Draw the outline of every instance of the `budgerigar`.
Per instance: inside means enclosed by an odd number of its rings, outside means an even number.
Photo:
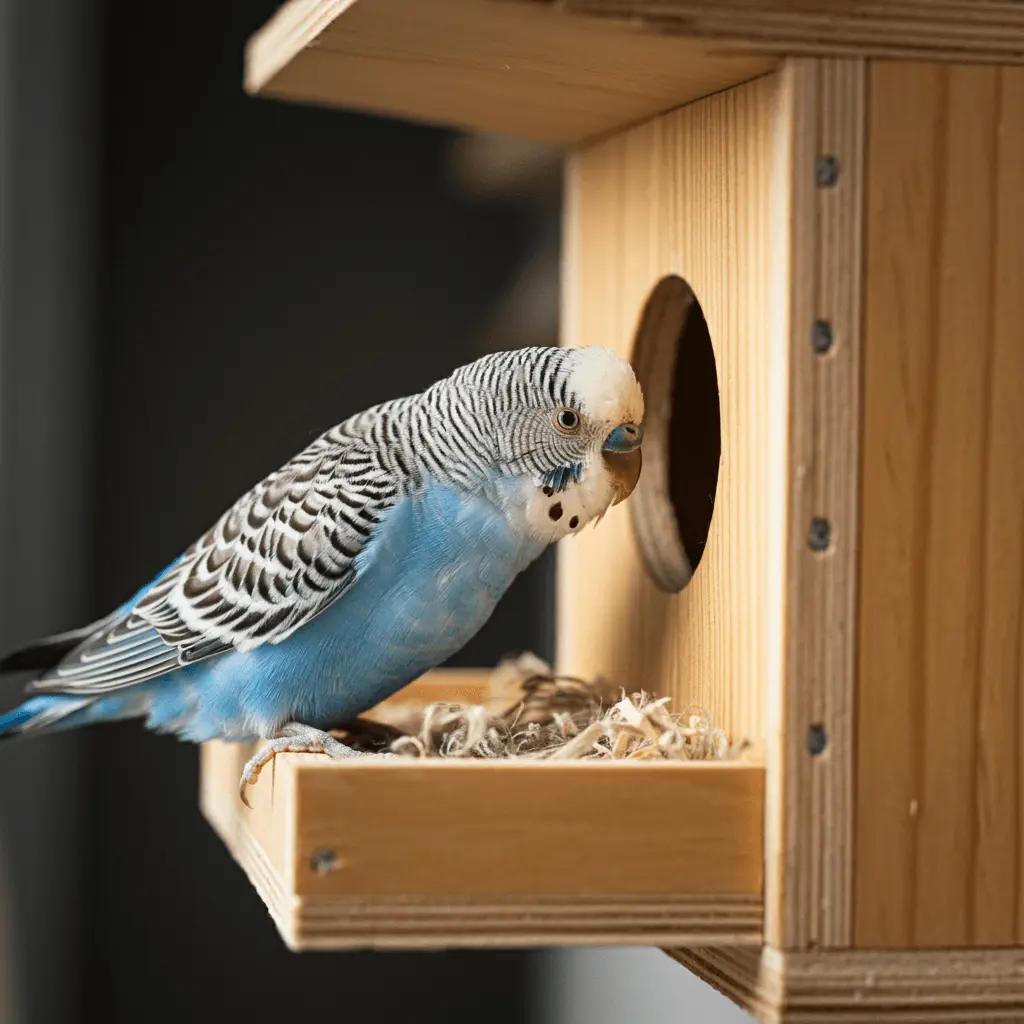
[[[124,718],[144,717],[149,728],[194,740],[268,741],[244,768],[240,794],[277,751],[316,751],[339,757],[355,754],[327,731],[359,715],[458,651],[483,625],[515,577],[550,544],[582,529],[631,493],[640,475],[644,397],[629,364],[607,348],[530,348],[486,355],[416,395],[380,404],[335,426],[241,497],[208,531],[150,583],[104,619],[14,652],[0,663],[0,671],[33,670],[29,700],[0,718],[0,735],[32,734]]]

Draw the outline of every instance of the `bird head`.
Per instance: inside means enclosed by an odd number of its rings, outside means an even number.
[[[487,438],[494,464],[505,481],[518,481],[508,493],[518,495],[511,504],[521,503],[524,525],[532,535],[552,541],[575,532],[632,494],[641,472],[644,406],[642,393],[630,364],[610,349],[595,346],[579,348],[532,348],[486,357],[475,371],[470,391],[478,394],[481,382],[493,401],[492,425]]]
[[[608,348],[590,346],[581,348],[535,347],[492,353],[462,368],[424,394],[449,423],[467,464],[481,468],[480,485],[496,488],[495,500],[508,510],[519,508],[523,525],[534,536],[554,541],[599,518],[612,506],[632,494],[641,473],[644,399],[630,363]]]
[[[607,475],[613,490],[612,504],[619,503],[631,494],[639,479],[642,463],[644,399],[633,370],[628,362],[609,349],[595,346],[569,350],[564,369],[566,376],[566,405],[558,404],[552,414],[553,428],[576,448],[576,461],[586,469],[600,468]]]

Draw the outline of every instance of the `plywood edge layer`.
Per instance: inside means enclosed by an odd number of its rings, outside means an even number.
[[[791,233],[788,344],[790,354],[785,609],[785,672],[774,715],[783,730],[775,742],[781,798],[769,806],[775,818],[768,828],[770,869],[767,932],[772,944],[789,949],[849,945],[851,936],[857,592],[859,520],[859,442],[866,61],[795,58],[785,65],[791,108]]]
[[[642,901],[629,897],[551,899],[543,896],[499,902],[405,899],[367,901],[324,898],[296,898],[287,894],[281,880],[258,841],[244,825],[226,823],[214,813],[210,820],[258,892],[285,943],[294,951],[365,949],[515,948],[572,945],[656,945],[694,942],[757,946],[761,941],[761,900],[755,897],[716,900],[665,895]]]
[[[580,910],[572,898],[555,905],[506,904],[478,904],[468,909],[441,902],[423,905],[414,919],[387,906],[373,907],[371,912],[354,918],[351,907],[323,908],[313,901],[302,904],[282,934],[290,948],[298,950],[359,949],[529,948],[576,946],[645,946],[708,944],[757,947],[762,940],[760,902],[738,913],[732,906],[690,908],[667,897],[647,912],[615,903],[595,908],[600,914]]]
[[[1024,1015],[1024,949],[958,949],[927,951],[826,951],[815,953],[784,953],[771,949],[759,950],[712,948],[667,949],[670,956],[765,1023],[808,1024],[813,1022],[898,1022],[955,1021],[961,1024],[977,1021],[1020,1021]]]
[[[783,1001],[780,974],[763,965],[763,950],[697,947],[685,948],[678,947],[664,950],[667,954],[729,999],[747,1011],[764,1024],[774,1024],[782,1019],[777,1012]]]
[[[703,0],[554,0],[555,6],[572,13],[623,19],[652,31],[712,40],[724,50],[739,49],[793,56],[886,58],[1015,63],[1024,63],[1024,8],[1013,0],[947,0],[940,4],[930,0],[897,0],[868,4],[858,0],[726,0],[711,4]]]

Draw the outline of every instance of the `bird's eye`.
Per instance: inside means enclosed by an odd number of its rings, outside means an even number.
[[[580,417],[573,409],[563,408],[557,412],[555,419],[558,427],[565,432],[574,432],[579,428],[580,422]]]

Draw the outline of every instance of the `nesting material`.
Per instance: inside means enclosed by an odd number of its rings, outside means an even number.
[[[720,760],[738,758],[747,744],[732,745],[724,731],[715,727],[707,710],[693,705],[677,715],[669,710],[670,697],[655,699],[643,692],[629,693],[605,680],[588,681],[553,674],[550,667],[535,655],[526,654],[501,662],[492,674],[487,701],[480,705],[435,703],[384,724],[359,719],[338,731],[346,743],[360,750],[385,751],[410,758],[499,758],[561,760],[602,759],[625,760]]]

